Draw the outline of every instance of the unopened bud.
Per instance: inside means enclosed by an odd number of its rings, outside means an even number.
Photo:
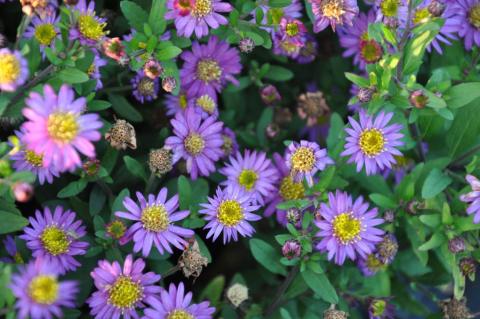
[[[441,3],[441,2],[436,0],[432,0],[428,6],[428,12],[434,17],[440,17],[443,13],[445,9],[445,4]]]
[[[298,210],[299,209],[292,209],[294,208],[287,210],[287,216],[286,214],[287,220],[288,222],[294,225],[296,225],[300,220],[300,214]]]
[[[345,312],[340,310],[332,309],[327,309],[323,314],[323,319],[347,319],[348,317],[348,313]]]
[[[465,251],[465,242],[463,238],[458,236],[449,240],[448,245],[448,249],[449,249],[451,253],[456,254]]]
[[[419,109],[421,109],[425,107],[427,105],[428,101],[428,97],[425,95],[423,90],[414,90],[410,95],[409,100],[411,105]]]
[[[243,302],[248,299],[248,288],[245,286],[239,283],[235,283],[235,284],[229,287],[226,293],[226,295],[227,299],[231,302],[234,307],[238,307]]]
[[[175,78],[171,77],[167,77],[162,80],[162,87],[165,91],[169,93],[173,91],[176,87],[176,82]]]
[[[265,86],[260,90],[260,95],[263,102],[268,105],[271,105],[281,100],[281,97],[276,87],[270,84]]]
[[[278,134],[280,132],[280,128],[278,124],[274,123],[269,123],[271,124],[268,124],[265,130],[267,137],[271,138],[275,138]]]
[[[34,190],[33,186],[31,184],[23,182],[18,182],[13,185],[12,188],[16,201],[23,203],[28,202],[31,198],[33,196]]]
[[[255,47],[255,43],[252,38],[247,37],[242,39],[241,39],[239,43],[239,47],[240,51],[244,53],[248,53],[252,52]]]
[[[105,139],[109,142],[112,147],[118,150],[124,150],[128,147],[132,149],[136,149],[136,136],[134,127],[131,124],[124,120],[117,120],[110,129],[105,135]]]
[[[300,257],[301,253],[301,246],[299,242],[295,240],[287,240],[282,247],[282,252],[283,256],[289,260]]]
[[[173,167],[172,164],[172,155],[170,150],[163,148],[160,149],[150,150],[148,164],[151,171],[153,173],[159,177],[171,171]]]
[[[116,219],[106,225],[105,227],[107,235],[116,240],[119,240],[125,235],[127,228],[123,221]]]
[[[393,223],[395,219],[395,215],[394,211],[389,210],[384,213],[384,220],[389,223]]]
[[[365,103],[369,102],[371,99],[375,91],[374,89],[368,88],[360,88],[357,94],[357,96],[360,102]]]
[[[93,176],[97,174],[100,168],[100,161],[97,159],[90,159],[86,161],[85,161],[82,166],[84,170],[85,173],[89,176]]]
[[[150,60],[144,64],[144,74],[151,79],[155,79],[159,77],[163,72],[164,70],[160,63],[155,60]]]
[[[465,277],[472,277],[475,275],[476,271],[477,262],[473,258],[469,257],[468,258],[464,258],[460,260],[459,266],[460,270]]]

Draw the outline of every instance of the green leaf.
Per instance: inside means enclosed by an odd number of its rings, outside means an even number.
[[[441,232],[441,230],[438,232],[434,233],[430,239],[419,247],[417,248],[421,251],[427,251],[436,248],[440,246],[447,241],[447,238],[445,234]]]
[[[254,258],[263,266],[271,272],[278,274],[285,275],[286,273],[285,267],[279,263],[281,257],[279,251],[266,242],[260,239],[252,238],[249,242],[250,249]]]
[[[272,65],[271,65],[269,69],[269,70],[265,76],[266,79],[269,79],[275,81],[286,81],[290,80],[294,76],[293,72],[286,68],[280,66]]]
[[[181,211],[189,208],[191,202],[192,194],[192,188],[190,184],[188,179],[184,176],[182,175],[177,179],[179,197],[180,207]]]
[[[0,234],[5,234],[21,230],[23,228],[29,224],[29,221],[25,218],[23,216],[5,211],[0,211],[0,215],[2,219],[2,223],[0,223]]]
[[[66,198],[74,196],[78,194],[84,190],[87,185],[88,181],[81,179],[80,180],[74,181],[68,184],[68,185],[58,192],[57,196],[60,198]]]
[[[149,16],[147,12],[137,4],[131,1],[120,1],[120,7],[123,14],[127,20],[131,27],[139,31],[143,30],[143,26],[145,22],[149,20]]]
[[[362,88],[368,87],[370,86],[370,82],[369,79],[349,72],[345,72],[345,77],[353,83],[360,87],[364,87]]]
[[[215,277],[203,290],[200,294],[199,298],[202,300],[209,300],[212,304],[216,304],[220,301],[225,285],[225,277],[222,275],[218,275],[220,276]]]
[[[292,0],[269,0],[269,6],[273,8],[282,8],[287,6],[291,4]]]
[[[422,223],[430,227],[431,228],[437,228],[441,223],[441,216],[438,214],[424,214],[426,215],[421,215],[419,218]]]
[[[91,216],[97,215],[100,212],[104,205],[106,200],[106,196],[105,194],[99,186],[94,186],[90,194],[89,201],[89,211]]]
[[[109,100],[112,104],[114,110],[122,117],[133,122],[141,122],[143,119],[141,114],[129,103],[125,97],[117,95],[111,94],[108,95]]]
[[[429,174],[426,179],[423,185],[421,193],[423,198],[427,199],[432,198],[444,190],[452,181],[452,179],[446,175],[440,170],[438,168],[434,168]]]
[[[415,73],[419,70],[418,69],[422,63],[424,53],[426,48],[435,37],[438,33],[440,26],[436,21],[433,21],[421,26],[418,30],[425,30],[412,38],[408,43],[405,49],[404,68],[403,66],[404,75]]]
[[[293,319],[289,312],[284,308],[280,308],[280,312],[282,319]]]
[[[449,154],[453,157],[457,156],[476,142],[480,131],[480,121],[478,121],[478,105],[474,101],[468,105],[459,109],[449,130],[445,133],[447,149],[449,150]]]
[[[305,282],[315,293],[317,295],[322,299],[327,302],[333,304],[338,304],[339,299],[334,287],[333,287],[328,278],[324,273],[317,273],[307,269],[301,273],[302,276]]]
[[[268,125],[272,122],[273,116],[273,108],[271,107],[267,107],[269,108],[264,108],[264,109],[257,124],[256,132],[259,144],[263,146],[264,145],[266,144],[266,136],[265,132]]]
[[[374,193],[369,196],[372,201],[379,206],[383,208],[390,209],[394,209],[398,207],[398,205],[395,201],[388,197],[384,195],[376,193]]]
[[[172,59],[178,56],[182,51],[181,49],[175,46],[168,46],[168,47],[161,49],[156,55],[158,60],[163,61]]]
[[[112,206],[111,210],[114,214],[117,211],[125,211],[125,208],[123,204],[123,201],[125,197],[130,196],[130,193],[128,189],[123,189],[115,199],[112,204]]]
[[[455,230],[461,233],[463,232],[476,230],[480,230],[480,223],[477,224],[473,223],[473,216],[463,217],[456,216],[454,219]]]
[[[143,165],[139,162],[133,158],[127,155],[123,157],[124,162],[127,168],[133,175],[141,178],[146,182],[148,179],[147,173],[146,173]]]
[[[472,82],[470,83],[463,83],[453,86],[447,91],[444,93],[447,103],[448,107],[454,109],[462,107],[472,102],[476,99],[480,98],[480,82]]]
[[[153,0],[150,12],[148,19],[148,22],[154,34],[159,35],[163,33],[165,31],[166,27],[166,21],[164,17],[166,10],[166,0]]]
[[[89,75],[75,68],[67,68],[58,72],[58,78],[64,82],[72,84],[81,83],[87,82],[89,79]]]
[[[88,110],[91,111],[99,111],[104,110],[110,108],[112,104],[110,102],[101,100],[93,100],[88,103]]]

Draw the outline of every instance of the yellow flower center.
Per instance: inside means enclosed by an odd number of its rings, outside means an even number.
[[[155,205],[153,206],[149,206],[145,208],[142,212],[141,221],[143,224],[143,226],[146,230],[154,232],[159,232],[163,231],[167,229],[170,223],[170,221],[168,217],[168,213],[163,205]]]
[[[399,0],[383,0],[380,5],[380,8],[383,15],[390,18],[397,17],[398,8],[400,3],[399,4]]]
[[[362,40],[360,43],[360,53],[363,60],[367,63],[374,63],[378,61],[382,56],[383,52],[382,47],[374,40]]]
[[[194,7],[192,11],[192,15],[196,18],[202,18],[206,16],[211,13],[213,8],[212,4],[212,0],[196,0],[195,3]]]
[[[103,29],[106,27],[106,23],[101,23],[96,20],[94,16],[88,15],[81,15],[78,20],[79,30],[82,35],[86,38],[92,40],[97,41],[103,37],[107,32]]]
[[[371,128],[373,129],[368,129],[363,131],[360,136],[359,142],[359,146],[361,150],[366,156],[371,157],[377,156],[379,154],[384,150],[384,146],[386,141],[382,132],[375,128]]]
[[[36,27],[34,35],[38,42],[41,44],[46,46],[51,44],[52,40],[55,38],[56,34],[55,27],[51,24],[43,24]]]
[[[91,77],[95,72],[95,65],[96,64],[92,63],[87,70],[87,74]]]
[[[253,170],[247,169],[243,169],[238,178],[238,180],[239,184],[246,188],[246,190],[250,191],[255,185],[256,181],[257,181],[258,177],[257,173]]]
[[[222,135],[223,142],[222,149],[226,155],[228,155],[232,152],[233,148],[233,143],[232,139],[228,136],[226,135]]]
[[[289,54],[293,54],[301,49],[301,48],[290,41],[286,40],[284,41],[280,41],[280,45],[282,49],[283,50],[287,53]]]
[[[203,95],[196,100],[196,104],[201,107],[204,111],[210,114],[213,114],[216,108],[216,104],[215,102],[209,95],[205,94],[206,95]]]
[[[149,78],[148,77],[144,77],[139,81],[138,86],[138,91],[144,96],[155,96],[155,82]]]
[[[300,199],[304,197],[304,192],[305,190],[303,185],[301,182],[297,183],[293,181],[292,177],[288,176],[282,180],[279,191],[280,194],[284,200],[293,200]]]
[[[52,139],[59,143],[68,143],[72,141],[77,135],[79,130],[79,124],[78,126],[76,115],[69,113],[58,112],[50,114],[47,121],[47,130],[49,134]]]
[[[16,81],[20,75],[21,69],[20,61],[19,61],[14,54],[6,53],[2,53],[4,54],[0,54],[0,84],[8,84],[12,83]]]
[[[217,61],[210,59],[204,59],[200,61],[199,61],[197,65],[196,72],[197,76],[201,81],[206,82],[216,81],[220,80],[222,74],[222,70],[219,65]]]
[[[311,171],[314,167],[315,161],[315,156],[314,152],[311,148],[302,146],[303,147],[300,147],[295,151],[291,157],[291,164],[294,171],[298,171],[305,172]]]
[[[70,241],[65,231],[62,230],[56,226],[51,225],[45,228],[40,236],[40,240],[45,250],[52,255],[55,256],[66,253],[69,249]]]
[[[108,302],[118,308],[130,308],[137,302],[142,299],[143,291],[142,286],[138,283],[133,281],[130,277],[124,276],[119,276],[118,278],[109,290],[109,295]]]
[[[480,29],[480,4],[475,4],[471,9],[468,15],[469,20],[472,25],[478,29]]]
[[[430,17],[431,16],[428,10],[428,7],[425,7],[425,8],[417,10],[414,14],[413,21],[416,24],[423,23],[427,21]]]
[[[24,262],[23,258],[20,253],[16,252],[18,253],[14,253],[16,254],[13,256],[15,263],[19,264],[23,264]]]
[[[322,1],[321,7],[323,15],[327,17],[328,18],[333,19],[340,20],[341,17],[345,12],[343,8],[343,1],[341,0],[325,0],[327,1]]]
[[[43,155],[35,153],[34,151],[29,150],[25,150],[24,155],[25,153],[25,160],[30,164],[35,167],[42,167],[43,165]]]
[[[181,93],[179,96],[179,104],[182,109],[185,109],[187,106],[188,102],[187,97],[185,93]]]
[[[54,303],[58,299],[59,289],[59,285],[57,280],[55,277],[47,275],[40,275],[33,278],[30,282],[28,286],[28,294],[33,301],[38,304],[46,305],[50,305]]]
[[[190,314],[187,312],[183,310],[175,310],[171,312],[170,312],[167,317],[166,319],[194,319],[194,317]]]
[[[373,312],[373,316],[380,317],[382,317],[385,313],[387,304],[385,300],[375,300],[372,304]]]
[[[333,228],[334,236],[344,245],[349,244],[359,239],[359,234],[361,230],[361,223],[359,219],[353,217],[352,213],[341,213],[334,218],[333,223]]]
[[[373,271],[377,271],[384,267],[384,264],[377,258],[376,258],[374,254],[369,254],[371,255],[368,255],[366,262],[367,267],[371,270]]]
[[[238,201],[234,200],[225,200],[219,205],[217,217],[220,223],[224,224],[223,225],[231,227],[237,225],[243,218],[243,211],[241,206]]]
[[[185,149],[192,155],[197,155],[202,152],[205,146],[205,142],[204,140],[199,134],[195,133],[190,133],[186,138],[184,142]]]
[[[299,32],[299,28],[297,23],[291,22],[293,23],[288,23],[286,26],[286,32],[288,36],[292,37],[298,34]]]

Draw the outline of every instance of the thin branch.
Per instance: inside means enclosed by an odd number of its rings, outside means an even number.
[[[479,152],[480,152],[480,145],[477,145],[469,151],[466,152],[455,159],[452,162],[449,166],[450,167],[456,167],[458,166],[465,160]]]
[[[278,290],[272,302],[265,312],[265,317],[268,317],[273,314],[280,304],[281,304],[282,298],[285,292],[288,288],[293,280],[295,278],[299,271],[300,266],[299,265],[295,265],[290,271],[282,284]]]

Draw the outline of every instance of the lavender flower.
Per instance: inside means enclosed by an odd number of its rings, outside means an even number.
[[[346,139],[345,150],[340,154],[343,156],[350,156],[348,163],[356,162],[358,173],[365,164],[365,167],[367,175],[375,174],[379,170],[392,167],[396,162],[394,156],[402,156],[401,152],[395,148],[404,144],[400,139],[404,136],[400,131],[403,125],[397,124],[387,125],[393,116],[393,113],[386,113],[382,112],[376,117],[370,116],[362,109],[359,113],[360,121],[358,122],[349,116],[349,121],[352,128],[346,128],[345,131],[349,134]]]
[[[128,212],[119,211],[115,212],[116,216],[134,221],[134,223],[128,230],[124,237],[133,238],[134,244],[133,252],[138,252],[141,250],[144,257],[148,257],[153,243],[162,255],[166,251],[173,254],[170,244],[182,250],[187,243],[183,238],[194,236],[194,231],[172,224],[186,218],[191,213],[187,210],[183,211],[177,211],[179,205],[177,194],[167,201],[167,188],[162,188],[156,197],[152,194],[148,194],[148,200],[139,192],[136,193],[139,205],[129,197],[124,198],[123,204],[127,208]]]
[[[17,319],[23,319],[27,318],[36,319],[63,317],[61,307],[75,308],[75,296],[78,291],[77,283],[73,281],[59,281],[58,276],[60,273],[55,265],[41,258],[38,258],[27,265],[19,267],[19,273],[13,275],[10,287],[17,300],[15,306],[18,310],[17,315]]]
[[[54,13],[48,15],[38,16],[34,16],[31,24],[26,30],[24,34],[25,38],[35,38],[40,45],[40,49],[42,53],[42,57],[45,57],[45,47],[52,47],[55,45],[55,41],[58,36],[60,31],[57,25],[61,18]]]
[[[0,90],[11,92],[16,90],[16,88],[24,84],[27,79],[29,75],[28,63],[26,59],[22,56],[20,52],[16,51],[11,51],[6,48],[2,48],[4,49],[0,49]]]
[[[222,129],[223,123],[218,121],[212,116],[202,120],[193,108],[189,108],[183,113],[177,113],[174,119],[171,120],[175,136],[168,137],[165,142],[165,145],[171,148],[174,154],[174,162],[181,158],[185,159],[187,163],[187,170],[190,174],[191,178],[195,179],[199,176],[206,176],[215,171],[215,167],[214,163],[223,155],[222,147],[223,143],[223,139],[220,133]]]
[[[23,264],[24,262],[23,258],[22,257],[17,248],[15,240],[13,236],[9,235],[7,235],[5,239],[2,242],[7,252],[10,257],[4,257],[0,258],[0,262],[10,263],[14,263]]]
[[[136,75],[136,76],[131,79],[131,83],[133,87],[133,95],[139,102],[143,104],[143,103],[155,100],[158,96],[159,88],[159,79],[157,78],[152,80],[152,79],[148,77],[144,74],[143,70],[139,70]]]
[[[143,273],[145,266],[145,262],[141,259],[133,260],[132,255],[128,255],[124,261],[123,269],[117,261],[111,263],[106,260],[102,260],[98,262],[98,267],[91,272],[91,276],[97,289],[87,301],[91,309],[90,314],[96,319],[102,319],[119,318],[122,316],[125,318],[140,318],[137,310],[145,307],[144,301],[154,296],[158,296],[162,288],[154,284],[158,282],[161,277],[153,272]]]
[[[28,248],[33,251],[33,256],[42,259],[56,268],[61,275],[71,270],[74,270],[81,265],[73,256],[84,255],[89,244],[79,240],[86,235],[86,229],[81,220],[75,221],[76,213],[69,210],[64,210],[61,206],[57,206],[52,214],[49,208],[45,208],[43,214],[38,209],[35,213],[35,218],[31,217],[28,219],[32,227],[24,227],[24,234],[19,237],[25,240]]]
[[[369,277],[374,275],[379,271],[385,268],[385,264],[384,264],[377,258],[375,254],[371,253],[373,254],[369,254],[366,258],[359,258],[357,262],[357,265],[360,270],[364,276]]]
[[[152,307],[145,310],[145,319],[212,319],[215,308],[210,306],[210,302],[206,301],[196,304],[192,303],[192,292],[185,293],[184,285],[181,281],[177,288],[172,282],[169,287],[168,292],[166,289],[162,289],[160,298],[150,297],[146,300],[150,305]]]
[[[281,8],[267,6],[269,5],[264,2],[259,2],[256,8],[251,13],[254,18],[250,21],[256,24],[256,13],[257,7],[263,11],[263,17],[260,23],[263,25],[268,25],[268,16],[271,16],[273,25],[278,25],[282,17],[289,18],[298,18],[302,17],[302,13],[303,7],[302,2],[298,0],[293,0],[289,5]],[[262,26],[262,28],[274,34],[275,30],[274,26]]]
[[[96,90],[102,89],[103,88],[103,84],[101,80],[101,77],[100,68],[106,65],[107,65],[107,61],[101,58],[95,50],[94,51],[94,58],[93,62],[89,68],[87,72],[90,78],[96,81]]]
[[[180,90],[179,94],[176,96],[171,94],[167,94],[164,103],[167,109],[166,114],[166,115],[170,117],[174,117],[177,113],[178,112],[183,112],[187,107],[189,103],[189,99],[186,92],[182,90]]]
[[[204,208],[199,211],[200,214],[205,214],[204,219],[208,221],[204,228],[209,230],[206,237],[207,239],[213,237],[214,242],[217,238],[223,231],[223,243],[226,244],[231,240],[238,241],[238,233],[244,237],[251,237],[255,231],[249,222],[252,221],[258,221],[261,217],[252,213],[257,210],[259,206],[254,205],[252,196],[236,186],[229,186],[224,189],[218,187],[214,197],[208,197],[208,203],[199,205]]]
[[[93,46],[102,41],[107,33],[108,32],[104,30],[107,24],[106,19],[97,17],[95,14],[95,1],[90,1],[87,5],[87,0],[80,0],[76,6],[72,8],[76,19],[74,27],[70,31],[70,39],[74,40],[78,39],[82,45]]]
[[[334,193],[328,193],[329,200],[329,204],[321,203],[319,212],[322,219],[315,221],[316,226],[321,230],[315,235],[321,238],[321,242],[317,244],[316,249],[328,252],[328,260],[334,259],[336,264],[342,265],[347,257],[352,260],[356,260],[359,257],[364,259],[375,250],[375,244],[382,240],[383,231],[375,227],[383,223],[383,219],[379,218],[375,218],[378,213],[377,207],[369,210],[368,209],[369,204],[364,202],[362,197],[358,197],[353,203],[352,197],[346,193],[338,190]]]
[[[480,182],[475,176],[471,175],[466,175],[466,180],[470,185],[473,191],[460,196],[460,200],[467,203],[470,203],[467,209],[467,214],[474,215],[473,221],[475,224],[480,223]]]
[[[289,260],[300,257],[301,253],[301,246],[299,242],[295,240],[288,240],[283,244],[282,249],[282,255]]]
[[[227,177],[227,181],[222,182],[222,185],[230,186],[233,185],[242,189],[248,194],[257,202],[262,205],[275,191],[275,184],[278,179],[278,175],[270,160],[266,157],[266,153],[246,150],[243,157],[241,153],[229,157],[229,163],[224,167],[219,170],[219,172]]]
[[[454,32],[464,39],[464,45],[467,50],[471,50],[474,45],[480,46],[480,2],[477,0],[458,0],[447,3],[447,8],[442,16],[446,18],[445,24],[442,28],[443,31],[448,32]]]
[[[280,21],[280,33],[284,41],[288,41],[297,46],[302,47],[305,42],[305,35],[307,31],[306,27],[304,25],[300,20],[291,18],[287,18],[283,17]]]
[[[309,0],[312,5],[312,11],[315,17],[314,27],[314,32],[318,33],[326,28],[330,25],[334,32],[337,25],[352,25],[353,20],[359,11],[356,0]]]
[[[208,35],[209,27],[216,30],[220,25],[224,25],[228,24],[228,20],[217,12],[226,13],[232,11],[233,9],[232,5],[227,2],[224,2],[220,0],[168,0],[167,5],[168,12],[165,15],[165,19],[170,20],[174,20],[176,30],[178,35],[186,37],[190,37],[194,32],[197,38],[199,38]]]
[[[237,142],[235,133],[229,128],[227,127],[223,127],[222,132],[223,143],[222,148],[223,154],[222,158],[228,157],[232,154],[236,154],[239,150],[239,146]]]

